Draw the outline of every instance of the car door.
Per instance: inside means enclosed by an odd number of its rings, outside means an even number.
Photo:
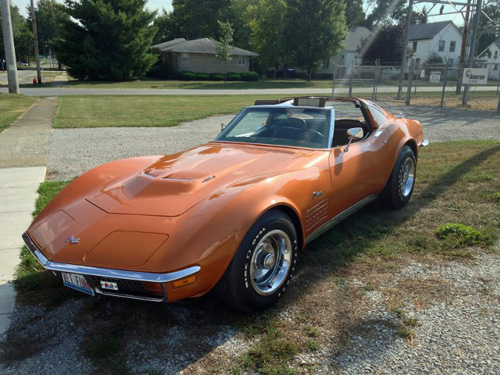
[[[332,185],[332,192],[331,217],[335,216],[367,197],[379,194],[383,189],[392,168],[391,164],[392,147],[390,144],[391,140],[389,128],[383,126],[376,128],[371,125],[369,136],[359,141],[352,143],[348,148],[344,145],[337,146],[332,148],[329,159],[330,167],[330,173]]]

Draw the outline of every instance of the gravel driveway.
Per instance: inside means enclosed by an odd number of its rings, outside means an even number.
[[[426,262],[412,261],[392,273],[383,284],[383,291],[408,283],[432,287],[433,301],[407,312],[409,318],[415,318],[420,324],[413,329],[417,338],[411,345],[406,338],[395,336],[395,323],[399,318],[384,305],[380,289],[365,293],[359,303],[365,311],[361,321],[368,329],[353,333],[340,348],[335,342],[324,344],[318,352],[297,355],[293,364],[298,373],[355,374],[500,374],[500,252],[478,255],[474,262]],[[147,316],[142,303],[105,299],[91,300],[85,297],[70,299],[47,314],[43,306],[18,307],[13,317],[9,338],[21,337],[29,341],[29,347],[36,350],[21,361],[15,361],[8,365],[0,365],[0,374],[93,374],[93,366],[80,348],[87,327],[106,329],[114,320],[129,319],[120,312],[125,305],[127,314],[147,318],[135,333],[121,333],[126,345],[124,358],[132,374],[190,374],[207,373],[206,363],[229,362],[250,346],[251,341],[231,326],[216,321],[228,322],[227,310],[211,299],[200,306],[192,308],[180,305],[148,306]],[[188,123],[172,128],[56,129],[53,134],[48,161],[49,178],[57,180],[69,179],[101,163],[119,158],[151,154],[174,153],[214,138],[219,132],[221,123],[227,123],[232,116],[220,116]],[[427,138],[433,142],[455,139],[500,139],[500,118],[498,114],[428,108],[402,108],[407,116],[422,121]],[[281,313],[283,319],[294,320],[293,306],[286,306]],[[346,295],[359,281],[350,277],[344,287]]]

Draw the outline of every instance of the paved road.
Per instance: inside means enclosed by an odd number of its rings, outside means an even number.
[[[35,78],[37,74],[35,70],[18,70],[18,80],[19,84],[25,84],[32,83],[33,78]],[[8,85],[8,80],[7,73],[5,72],[1,72],[0,70],[0,85]]]

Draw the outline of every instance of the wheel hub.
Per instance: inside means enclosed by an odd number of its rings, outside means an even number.
[[[256,293],[263,295],[271,294],[281,287],[285,280],[290,268],[292,255],[292,246],[291,241],[287,233],[281,230],[273,230],[263,236],[257,245],[252,257],[250,265],[250,279],[252,286]]]

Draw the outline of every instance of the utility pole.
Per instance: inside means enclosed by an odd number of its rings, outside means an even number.
[[[461,85],[464,67],[464,64],[466,52],[466,48],[469,29],[469,20],[470,14],[471,0],[468,0],[467,3],[465,20],[464,21],[464,29],[462,37],[462,41],[461,52],[459,60],[459,73],[457,81],[456,92],[457,95],[461,93]]]
[[[34,45],[35,57],[37,72],[37,79],[39,84],[43,83],[42,82],[42,78],[40,66],[39,51],[38,38],[37,33],[36,18],[34,6],[34,0],[31,0],[31,10],[32,22],[32,26],[34,37]]]
[[[8,76],[9,93],[20,94],[18,81],[17,70],[17,65],[15,55],[15,48],[14,44],[11,20],[10,9],[10,4],[9,0],[1,0],[2,26],[5,52]]]
[[[479,32],[480,20],[482,8],[482,0],[477,0],[476,8],[474,16],[473,25],[473,30],[471,48],[470,48],[468,65],[472,68],[475,60],[475,54],[476,46],[479,40]],[[470,85],[466,84],[464,89],[464,93],[462,103],[463,107],[467,105],[467,99]]]

